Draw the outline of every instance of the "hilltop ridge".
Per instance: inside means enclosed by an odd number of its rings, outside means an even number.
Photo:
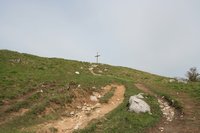
[[[145,114],[143,115],[136,115],[138,114],[128,112],[126,105],[130,96],[142,92],[133,84],[140,83],[145,85],[158,95],[164,96],[169,100],[176,101],[175,107],[180,108],[182,112],[186,107],[179,96],[173,94],[185,92],[192,98],[188,101],[194,101],[199,106],[200,94],[199,83],[191,83],[185,84],[176,82],[172,83],[169,82],[169,78],[125,67],[106,65],[108,64],[99,64],[56,58],[48,58],[5,50],[0,50],[0,132],[36,132],[35,128],[37,125],[51,121],[59,120],[65,117],[71,117],[70,113],[77,111],[77,107],[86,104],[92,104],[89,97],[95,92],[102,94],[102,87],[113,84],[124,85],[126,89],[123,102],[115,109],[109,113],[104,118],[92,122],[84,129],[77,132],[142,132],[149,131],[149,128],[154,126],[163,117],[157,101],[156,97],[146,94],[146,100],[150,105],[152,109],[152,115]],[[194,117],[197,119],[193,125],[199,124],[197,112]],[[50,127],[49,130],[53,132],[59,130],[54,127]],[[194,107],[194,111],[200,107],[198,106]]]

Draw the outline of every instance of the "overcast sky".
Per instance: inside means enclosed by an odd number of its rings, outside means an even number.
[[[76,60],[84,61],[95,62],[94,56],[97,52],[101,53],[100,62],[104,63],[129,67],[157,74],[165,76],[184,76],[185,72],[191,67],[195,66],[200,69],[200,0],[0,0],[0,49],[6,49],[48,57],[59,57]]]

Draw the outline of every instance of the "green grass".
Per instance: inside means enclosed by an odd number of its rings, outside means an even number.
[[[191,83],[187,84],[173,83],[168,83],[168,78],[124,67],[120,67],[103,64],[99,64],[94,70],[95,74],[102,70],[101,76],[94,76],[88,69],[92,64],[84,62],[54,58],[45,58],[11,51],[5,50],[0,50],[0,111],[5,101],[11,102],[17,99],[21,99],[20,102],[15,102],[8,108],[6,112],[0,112],[0,115],[9,117],[10,113],[16,112],[23,108],[30,109],[22,116],[16,117],[10,121],[0,126],[0,133],[8,132],[22,132],[21,128],[27,128],[51,120],[60,119],[62,112],[66,111],[64,108],[65,105],[71,103],[75,96],[72,90],[67,89],[72,81],[76,86],[81,85],[78,89],[79,93],[90,93],[93,91],[100,91],[100,88],[106,85],[114,83],[126,85],[125,99],[123,103],[113,111],[106,115],[105,119],[95,120],[85,129],[77,132],[137,132],[144,132],[146,128],[153,126],[157,122],[158,122],[161,115],[157,101],[154,97],[147,96],[146,102],[150,103],[153,115],[145,114],[137,114],[128,112],[126,105],[130,96],[141,92],[136,88],[134,87],[134,83],[142,83],[148,86],[153,92],[166,96],[170,101],[174,100],[176,101],[174,106],[181,106],[174,96],[170,94],[179,91],[187,92],[196,99],[200,101],[200,83]],[[114,91],[111,91],[103,97],[101,102],[105,102],[112,97]],[[44,114],[44,110],[48,107],[52,108],[56,111],[45,115]],[[75,74],[76,71],[80,71],[79,75]],[[95,86],[96,89],[92,88]]]
[[[126,105],[127,105],[129,97],[132,95],[138,94],[140,92],[135,88],[134,87],[132,82],[128,83],[126,83],[126,88],[125,99],[123,103],[117,108],[108,114],[107,113],[106,117],[99,120],[95,120],[86,128],[82,130],[76,131],[78,133],[91,133],[89,132],[98,133],[102,133],[100,132],[109,133],[119,133],[123,132],[128,133],[140,133],[145,131],[145,129],[154,125],[154,123],[158,122],[161,116],[161,114],[157,101],[158,100],[153,97],[149,96],[147,96],[147,99],[144,99],[151,105],[152,111],[152,115],[150,115],[147,113],[142,114],[138,114],[133,112],[129,112],[127,111],[128,109]]]
[[[8,113],[9,112],[16,112],[20,110],[18,109],[25,108],[28,106],[29,106],[30,103],[27,101],[20,101],[22,102],[17,102],[17,103],[13,105],[5,111]]]
[[[108,103],[109,99],[113,96],[116,88],[114,87],[112,87],[110,91],[107,92],[104,96],[99,99],[99,102],[102,103]]]

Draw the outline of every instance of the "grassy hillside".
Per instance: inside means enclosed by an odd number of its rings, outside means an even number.
[[[134,83],[143,83],[148,86],[154,91],[161,95],[168,95],[174,99],[177,97],[170,96],[172,92],[183,91],[192,95],[196,99],[200,100],[200,83],[191,83],[186,85],[178,83],[169,83],[167,78],[124,67],[119,67],[102,64],[95,66],[93,71],[98,75],[93,75],[89,69],[94,64],[55,58],[46,58],[5,50],[0,50],[0,132],[25,132],[23,129],[51,120],[59,119],[63,115],[66,110],[70,110],[70,105],[76,98],[86,96],[92,93],[92,91],[100,91],[102,87],[108,84],[116,83],[125,85],[126,89],[124,102],[116,109],[109,113],[106,117],[107,119],[98,120],[93,122],[84,130],[80,131],[81,132],[144,132],[146,128],[153,126],[160,119],[161,115],[157,101],[154,97],[147,96],[147,101],[152,108],[153,115],[143,114],[137,114],[128,112],[126,106],[129,96],[136,94],[140,91],[135,88]],[[48,108],[52,108],[54,110],[47,113]],[[80,88],[78,89],[68,89],[70,88]],[[75,73],[79,71],[79,75]]]

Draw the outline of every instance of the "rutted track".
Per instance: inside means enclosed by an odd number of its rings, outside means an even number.
[[[103,104],[98,108],[97,108],[93,111],[92,111],[90,115],[88,115],[83,112],[79,112],[73,117],[69,117],[63,118],[59,120],[43,124],[39,125],[39,129],[37,132],[39,133],[48,132],[49,128],[53,127],[57,129],[58,131],[58,133],[70,133],[74,131],[76,129],[81,129],[87,126],[90,121],[94,119],[98,119],[102,117],[114,109],[120,104],[123,102],[124,98],[125,87],[121,85],[110,85],[112,86],[106,86],[108,90],[109,89],[112,87],[116,87],[113,97],[109,100],[107,104]]]

